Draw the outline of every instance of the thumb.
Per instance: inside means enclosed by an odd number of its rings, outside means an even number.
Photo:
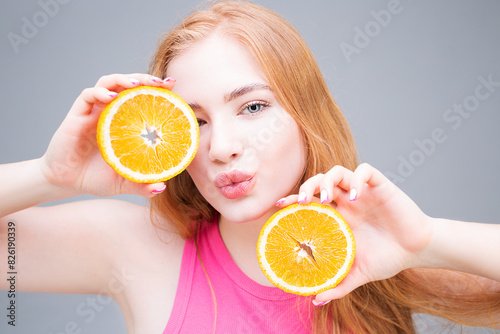
[[[329,301],[335,299],[339,299],[345,296],[360,286],[365,284],[369,282],[369,280],[364,279],[360,271],[356,268],[352,268],[346,277],[334,288],[321,293],[316,296],[315,301],[318,303]]]

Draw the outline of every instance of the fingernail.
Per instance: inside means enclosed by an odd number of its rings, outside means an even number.
[[[164,184],[164,186],[160,189],[156,189],[151,192],[154,194],[158,194],[163,192],[166,188],[166,184]]]
[[[112,91],[108,92],[108,95],[112,97],[115,97],[119,94],[115,92],[110,92]]]
[[[279,206],[286,200],[283,198],[279,200],[278,200],[275,205],[278,206]]]
[[[352,188],[350,192],[350,201],[355,201],[357,198],[357,190],[354,188]]]
[[[129,80],[132,84],[137,85],[142,83],[140,81],[135,79],[129,78]]]
[[[305,192],[301,192],[299,195],[298,199],[298,203],[301,204],[302,204],[306,201],[307,197],[307,194]]]
[[[170,77],[168,77],[163,80],[166,84],[166,82],[171,82],[169,81],[175,82],[176,80],[177,79]]]
[[[164,81],[159,78],[152,76],[150,78],[151,81],[157,83],[162,82]]]
[[[326,190],[324,188],[322,191],[321,189],[320,199],[322,204],[325,204],[328,200],[328,194]]]
[[[331,300],[326,301],[322,302],[318,302],[315,300],[312,301],[313,305],[318,306],[322,306],[330,302]]]

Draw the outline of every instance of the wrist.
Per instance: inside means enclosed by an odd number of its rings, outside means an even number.
[[[428,245],[416,256],[415,267],[444,269],[464,272],[489,278],[500,281],[500,271],[496,254],[500,254],[500,225],[496,224],[487,224],[475,223],[443,219],[432,218],[430,223],[432,227],[432,234]]]
[[[430,237],[425,247],[421,251],[416,254],[411,267],[420,268],[440,268],[442,269],[449,264],[443,251],[443,247],[445,247],[446,235],[442,236],[446,233],[446,223],[444,219],[427,217],[427,224],[430,229]]]
[[[3,185],[0,188],[0,218],[12,213],[26,209],[37,205],[56,200],[66,198],[71,196],[71,192],[56,186],[48,181],[40,168],[40,159],[36,159],[21,162],[3,165],[0,166],[0,183]]]
[[[80,195],[74,188],[64,184],[64,168],[58,168],[58,166],[49,166],[45,159],[44,155],[42,158],[32,160],[35,178],[34,180],[40,188],[40,195],[44,198],[48,198],[45,202],[62,199]]]

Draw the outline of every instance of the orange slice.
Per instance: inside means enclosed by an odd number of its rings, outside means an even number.
[[[199,129],[197,119],[188,104],[177,95],[166,89],[156,87],[142,86],[123,91],[111,102],[104,109],[100,117],[97,128],[97,141],[101,154],[106,162],[119,174],[132,181],[144,183],[153,183],[168,180],[183,171],[193,159],[198,148],[199,140]]]
[[[334,209],[329,206],[316,203],[312,203],[304,205],[295,204],[278,211],[267,221],[260,233],[257,245],[257,254],[260,267],[271,283],[285,291],[301,295],[314,295],[335,287],[348,273],[354,260],[355,250],[355,242],[352,232],[343,217]]]

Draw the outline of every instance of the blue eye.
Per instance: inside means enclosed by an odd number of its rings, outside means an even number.
[[[269,106],[269,104],[264,102],[259,102],[255,101],[257,102],[251,102],[245,105],[243,112],[245,114],[256,114],[262,111],[265,107]]]

